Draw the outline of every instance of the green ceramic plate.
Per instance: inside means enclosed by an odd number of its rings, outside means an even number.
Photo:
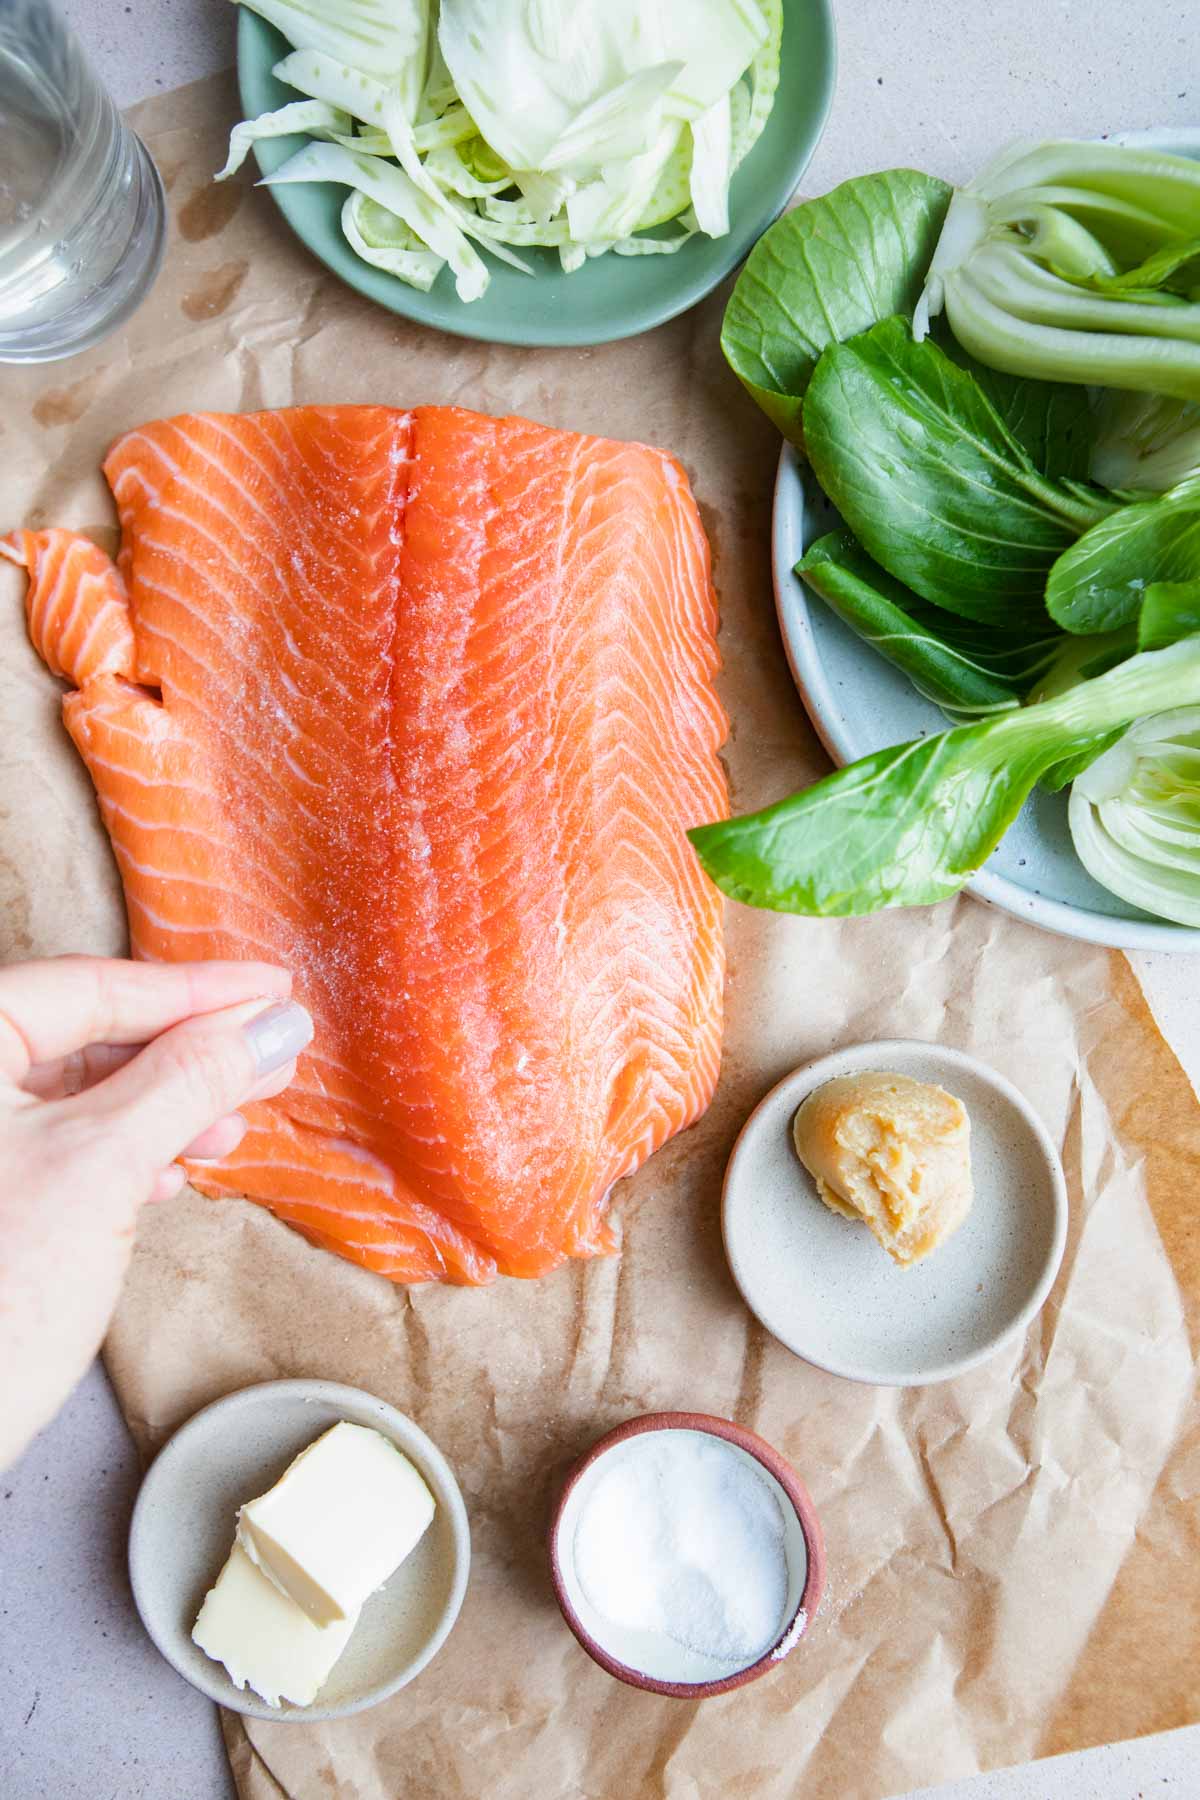
[[[834,33],[829,0],[786,0],[780,85],[765,130],[731,182],[731,233],[715,241],[697,235],[673,255],[628,258],[609,255],[591,260],[573,275],[563,275],[555,252],[537,249],[522,252],[536,267],[531,278],[487,256],[492,278],[485,296],[467,305],[458,300],[450,273],[444,269],[428,295],[357,259],[340,232],[340,213],[347,189],[329,184],[305,184],[268,190],[296,235],[325,264],[352,287],[392,311],[457,335],[524,346],[590,345],[636,334],[683,312],[709,293],[738,263],[787,202],[803,174],[822,131],[832,97],[835,67]],[[242,106],[248,118],[298,97],[271,74],[272,67],[289,50],[285,38],[258,16],[243,8],[238,21],[238,74]],[[262,172],[270,173],[305,143],[295,136],[262,142],[254,148]]]

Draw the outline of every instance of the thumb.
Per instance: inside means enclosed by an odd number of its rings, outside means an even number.
[[[175,1160],[192,1140],[248,1099],[269,1075],[285,1070],[313,1036],[313,1023],[306,1009],[293,1002],[269,1004],[254,1002],[191,1018],[158,1036],[124,1066],[70,1103],[121,1156],[154,1171]]]

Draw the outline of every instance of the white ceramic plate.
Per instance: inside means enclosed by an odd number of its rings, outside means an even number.
[[[809,543],[842,522],[793,448],[784,445],[775,491],[773,539],[774,582],[778,615],[791,670],[822,743],[837,764],[845,764],[885,746],[943,731],[949,723],[940,710],[916,693],[906,677],[861,642],[793,572]],[[1067,795],[1049,795],[1038,789],[986,864],[966,888],[976,896],[1058,934],[1125,949],[1200,952],[1200,930],[1159,920],[1119,899],[1093,881],[1076,858],[1067,825]],[[1120,140],[1200,158],[1199,129],[1126,133]]]
[[[440,1648],[456,1620],[466,1588],[470,1558],[469,1522],[459,1489],[446,1459],[421,1429],[387,1403],[356,1388],[319,1380],[290,1380],[248,1387],[206,1407],[180,1428],[159,1453],[142,1484],[130,1527],[129,1566],[134,1598],[146,1629],[163,1656],[194,1686],[221,1705],[256,1718],[301,1722],[336,1718],[378,1703],[414,1678]],[[199,1607],[230,1552],[239,1505],[273,1485],[295,1455],[325,1430],[342,1419],[379,1430],[411,1459],[432,1491],[437,1508],[433,1522],[412,1554],[365,1606],[354,1634],[313,1706],[270,1706],[250,1689],[238,1690],[222,1667],[192,1643],[191,1632]]]
[[[962,1052],[931,1043],[896,1040],[855,1045],[796,1070],[773,1089],[750,1116],[735,1145],[725,1176],[722,1217],[726,1256],[743,1299],[767,1329],[798,1356],[834,1374],[878,1385],[914,1386],[955,1377],[994,1353],[1033,1319],[1050,1291],[1064,1251],[1067,1220],[1066,1186],[1055,1148],[1032,1107],[1004,1077]],[[942,1086],[962,1100],[970,1117],[975,1200],[968,1217],[948,1241],[910,1270],[895,1265],[864,1225],[842,1218],[824,1205],[794,1149],[791,1132],[796,1109],[809,1092],[835,1077],[869,1070],[893,1072]]]

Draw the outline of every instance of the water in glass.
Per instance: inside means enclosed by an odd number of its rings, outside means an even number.
[[[89,347],[133,312],[156,276],[165,237],[165,208],[161,184],[153,162],[87,64],[78,40],[46,0],[0,0],[0,362],[35,362],[67,356]]]

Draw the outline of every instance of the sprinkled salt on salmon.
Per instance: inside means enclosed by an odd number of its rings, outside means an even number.
[[[446,408],[306,407],[246,416],[193,415],[150,424],[122,437],[104,464],[123,527],[116,565],[88,540],[63,531],[13,532],[3,553],[27,567],[30,636],[49,667],[69,681],[63,719],[89,770],[122,876],[134,953],[144,958],[258,957],[288,965],[317,1029],[291,1089],[246,1109],[251,1129],[235,1154],[188,1170],[203,1193],[254,1198],[318,1243],[399,1281],[486,1282],[498,1272],[527,1277],[616,1246],[606,1214],[611,1187],[705,1109],[719,1072],[723,975],[721,900],[693,858],[686,827],[726,813],[709,552],[683,470],[659,451]]]

